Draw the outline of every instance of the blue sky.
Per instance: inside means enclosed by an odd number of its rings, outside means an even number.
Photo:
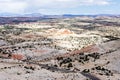
[[[0,0],[0,13],[6,13],[4,12],[13,13],[17,13],[21,14],[26,13],[34,13],[51,14],[120,14],[120,4],[119,6],[120,0]]]

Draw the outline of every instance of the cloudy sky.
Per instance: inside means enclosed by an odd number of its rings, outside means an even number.
[[[119,2],[120,4],[120,0],[0,0],[0,13],[6,13],[4,12],[13,13],[21,13],[19,14],[26,13],[34,13],[51,14],[120,14],[120,7]]]

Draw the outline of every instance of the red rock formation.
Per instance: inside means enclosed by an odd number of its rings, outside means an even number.
[[[73,32],[67,29],[62,29],[57,32],[59,34],[73,34]]]
[[[79,50],[72,51],[68,53],[65,53],[65,55],[61,55],[62,57],[66,57],[71,56],[76,54],[85,53],[93,53],[98,51],[100,49],[94,44],[92,45],[90,45]]]
[[[12,59],[19,60],[23,60],[24,58],[24,56],[20,54],[12,54],[11,57]]]

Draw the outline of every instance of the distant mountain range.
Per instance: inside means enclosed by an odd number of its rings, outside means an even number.
[[[7,13],[0,13],[0,17],[35,17],[48,18],[57,18],[70,17],[74,17],[79,15],[64,14],[65,15],[46,15],[39,13],[33,13],[21,14]]]
[[[8,13],[0,13],[0,17],[39,17],[44,16],[42,14],[38,13],[25,14],[20,14]]]
[[[39,13],[29,13],[21,14],[7,13],[0,13],[0,17],[37,17],[50,18],[62,18],[69,17],[67,18],[71,17],[84,16],[92,17],[101,16],[120,16],[120,15],[108,14],[104,14],[90,15],[76,15],[70,14],[56,15],[46,15]]]

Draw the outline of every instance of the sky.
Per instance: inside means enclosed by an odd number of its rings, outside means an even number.
[[[35,13],[48,14],[52,15],[53,14],[84,14],[82,15],[87,14],[120,14],[120,4],[119,6],[120,0],[0,0],[0,13],[15,13],[19,14],[28,13]]]

